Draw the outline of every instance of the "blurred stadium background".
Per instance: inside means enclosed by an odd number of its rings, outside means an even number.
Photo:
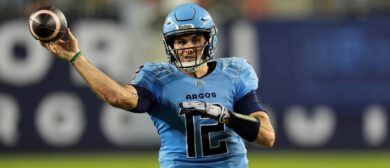
[[[386,0],[201,0],[197,1],[165,0],[14,0],[0,0],[0,167],[158,167],[157,159],[159,143],[158,136],[146,114],[131,114],[110,107],[98,99],[72,69],[65,63],[54,58],[37,43],[28,32],[28,15],[37,7],[47,4],[60,8],[65,14],[71,29],[79,39],[81,48],[91,61],[116,80],[123,84],[128,83],[137,67],[146,61],[166,61],[160,34],[164,17],[175,5],[186,2],[195,2],[206,8],[212,15],[219,28],[218,57],[238,56],[247,58],[255,68],[260,78],[259,93],[273,121],[278,136],[274,149],[265,149],[248,144],[250,167],[354,167],[390,167],[389,115],[390,105],[390,1]]]

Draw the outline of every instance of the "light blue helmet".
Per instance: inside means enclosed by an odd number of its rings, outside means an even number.
[[[176,65],[176,66],[189,72],[194,72],[199,66],[208,61],[212,59],[216,50],[216,45],[217,39],[216,35],[217,31],[216,27],[210,15],[206,10],[201,7],[197,5],[192,3],[178,5],[174,10],[169,13],[165,20],[162,34],[166,52],[169,63]],[[206,43],[203,50],[202,57],[201,61],[197,62],[191,66],[184,66],[177,57],[173,48],[173,42],[172,37],[179,35],[186,34],[190,33],[202,33],[206,38]]]

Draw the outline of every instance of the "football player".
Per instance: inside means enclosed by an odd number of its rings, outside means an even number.
[[[85,80],[93,91],[102,99],[113,106],[133,112],[148,112],[161,138],[161,145],[159,155],[160,166],[164,168],[181,167],[246,168],[248,164],[244,140],[250,142],[267,147],[272,147],[275,140],[275,134],[267,114],[259,102],[256,92],[258,88],[258,79],[252,66],[245,60],[237,57],[213,59],[215,53],[217,40],[217,29],[210,15],[206,10],[195,4],[184,4],[176,7],[166,18],[163,28],[163,42],[165,46],[168,63],[145,63],[139,70],[130,84],[122,86],[107,76],[88,61],[86,56],[80,52],[78,42],[68,28],[67,33],[69,41],[60,40],[53,43],[43,44],[47,49],[59,57],[70,62]]]

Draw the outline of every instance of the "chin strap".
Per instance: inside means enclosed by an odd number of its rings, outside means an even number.
[[[195,67],[185,68],[179,68],[189,73],[195,73],[199,68],[199,66],[193,66]]]
[[[202,65],[207,62],[205,61],[201,63],[195,66],[196,65],[192,66],[183,67],[181,63],[181,66],[179,62],[178,64],[177,62],[176,67],[185,71],[189,73],[195,73],[201,66]]]

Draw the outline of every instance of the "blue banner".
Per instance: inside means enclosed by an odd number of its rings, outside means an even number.
[[[318,21],[284,22],[261,22],[256,24],[260,53],[261,80],[260,84],[261,88],[260,94],[264,103],[270,106],[276,114],[278,121],[276,125],[280,128],[278,142],[281,148],[287,147],[330,148],[338,149],[353,148],[389,148],[389,134],[388,114],[390,102],[390,18],[375,18],[366,20]]]

